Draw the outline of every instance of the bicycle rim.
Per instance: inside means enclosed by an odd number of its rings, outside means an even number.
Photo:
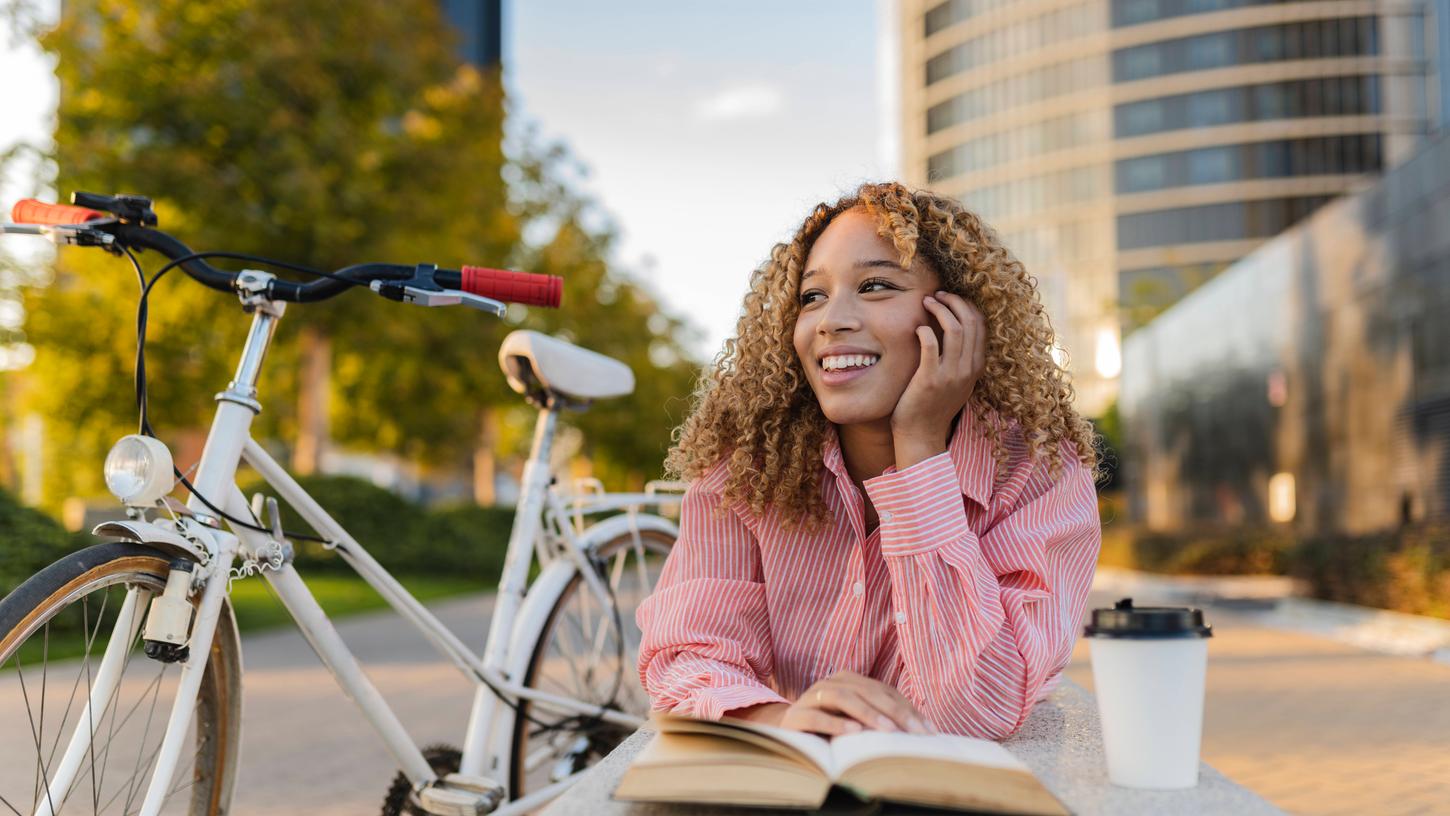
[[[653,589],[674,539],[652,531],[640,533],[644,560],[638,558],[632,535],[626,534],[609,541],[597,551],[603,563],[603,576],[613,588],[625,641],[621,657],[617,627],[609,610],[601,607],[577,573],[566,586],[552,610],[531,658],[524,686],[600,705],[612,703],[615,709],[645,717],[649,710],[649,699],[638,678],[636,663],[641,634],[635,622],[635,610]],[[576,720],[524,700],[515,720],[510,788],[514,800],[597,762],[629,734],[629,729],[606,722],[586,727]]]
[[[155,550],[128,543],[100,544],[69,556],[33,576],[0,602],[0,732],[8,735],[0,750],[0,813],[33,813],[45,802],[58,814],[130,814],[140,812],[171,711],[183,664],[155,662],[142,653],[142,633],[150,598],[164,587],[168,558]],[[183,749],[161,813],[220,816],[228,811],[239,740],[240,670],[234,620],[228,605],[221,614]],[[119,680],[112,694],[93,710],[87,706],[106,648],[113,636],[125,639]],[[50,784],[77,732],[86,745],[69,791],[61,791]],[[115,627],[129,596],[139,618],[133,638]]]

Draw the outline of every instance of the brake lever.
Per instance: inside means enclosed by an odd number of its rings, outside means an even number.
[[[0,223],[0,234],[34,235],[46,238],[56,245],[98,246],[110,249],[114,246],[115,235],[93,228],[94,223],[112,223],[116,219],[107,219],[103,221],[71,225],[27,224]]]
[[[386,297],[421,306],[436,307],[459,305],[491,313],[499,317],[503,317],[508,306],[502,302],[459,290],[440,289],[432,290],[406,285],[401,286],[401,297],[394,297],[393,293],[397,284],[393,282],[375,280],[370,283],[370,288]],[[393,291],[383,292],[385,287]]]

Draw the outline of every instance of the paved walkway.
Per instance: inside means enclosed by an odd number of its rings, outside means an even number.
[[[244,693],[242,766],[233,810],[239,814],[269,814],[279,816],[354,816],[378,812],[398,765],[295,629],[243,637]],[[336,626],[375,684],[418,744],[462,744],[474,688],[395,614],[382,612],[341,620]],[[434,604],[429,608],[464,641],[480,651],[487,635],[491,595]]]
[[[1203,758],[1223,773],[1293,814],[1450,814],[1450,667],[1427,660],[1380,655],[1319,638],[1264,629],[1226,610],[1208,608],[1216,634],[1210,648]],[[284,630],[244,637],[244,718],[242,764],[236,800],[238,814],[349,816],[376,812],[397,766],[297,633]],[[381,613],[344,620],[338,627],[415,739],[423,744],[461,741],[473,689],[394,615]],[[487,630],[489,600],[481,597],[440,603],[433,609],[469,643],[482,644]],[[1080,642],[1068,675],[1087,688],[1093,686],[1086,642]],[[1110,606],[1114,596],[1098,595],[1089,606]],[[1145,605],[1155,600],[1144,595],[1135,599]]]
[[[1216,635],[1210,647],[1203,758],[1231,778],[1294,814],[1450,814],[1450,667],[1425,660],[1381,655],[1319,638],[1264,629],[1227,610],[1208,609]],[[287,631],[246,638],[245,740],[238,813],[351,814],[373,812],[396,767],[299,637]],[[389,615],[344,621],[339,627],[415,737],[424,742],[461,740],[472,691],[425,645],[408,640],[406,626]],[[442,604],[437,611],[470,642],[481,643],[486,633],[488,602],[475,599]],[[1087,688],[1093,687],[1086,642],[1080,642],[1067,674]],[[1113,596],[1094,595],[1090,606],[1111,606]]]
[[[1229,611],[1210,607],[1205,612],[1216,633],[1210,645],[1205,710],[1203,757],[1213,767],[1293,814],[1450,814],[1450,667],[1427,660],[1381,655],[1321,638],[1264,629]],[[1080,641],[1066,674],[1089,689],[1093,687],[1087,641]],[[1094,594],[1088,607],[1111,605],[1114,597]],[[1134,598],[1142,606],[1154,601],[1150,598]]]

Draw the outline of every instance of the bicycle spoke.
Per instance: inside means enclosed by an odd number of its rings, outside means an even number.
[[[93,805],[93,813],[99,813],[99,790],[96,786],[95,757],[95,747],[94,743],[95,733],[94,723],[95,719],[94,691],[92,685],[92,678],[89,659],[85,664],[86,683],[88,692],[86,714],[89,721],[88,732],[88,749],[91,761],[91,781]],[[102,612],[98,616],[95,631],[98,634],[104,611],[104,598],[108,597],[109,593],[103,593],[103,605]],[[83,610],[87,609],[88,595],[82,598]],[[68,797],[63,795],[62,806]]]
[[[34,619],[33,629],[20,638],[0,664],[0,673],[14,678],[11,714],[0,730],[11,737],[13,757],[0,771],[0,814],[119,814],[139,812],[154,781],[165,814],[189,812],[191,802],[215,801],[233,775],[234,754],[225,750],[236,715],[225,707],[236,700],[226,685],[235,674],[234,633],[207,657],[206,671],[221,670],[187,705],[192,706],[192,722],[175,737],[185,747],[162,779],[157,776],[166,742],[163,730],[180,688],[176,677],[183,667],[137,658],[144,640],[145,599],[160,588],[165,558],[129,544],[106,543],[84,551],[80,558],[60,562],[48,573],[28,579],[41,602],[15,610]],[[25,752],[34,754],[34,766],[27,769]]]
[[[147,787],[142,780],[148,780],[155,771],[153,767],[165,742],[164,737],[146,759],[144,769],[141,768],[140,756],[138,754],[138,772],[134,779],[134,785],[129,787],[126,805],[123,809],[123,816],[132,812],[130,808],[137,794],[142,794]],[[144,795],[139,805],[144,805]],[[153,712],[155,706],[153,700]],[[168,785],[171,780],[167,780]]]
[[[649,709],[649,700],[630,665],[642,637],[632,619],[639,604],[647,595],[667,553],[667,543],[652,533],[636,541],[628,535],[606,544],[599,552],[597,575],[608,596],[600,598],[581,577],[570,584],[536,647],[536,662],[526,679],[529,687],[639,715]],[[516,795],[526,795],[553,781],[553,771],[561,760],[579,768],[593,764],[624,736],[613,734],[613,727],[586,716],[553,716],[554,727],[520,723],[515,750]],[[527,703],[525,711],[535,718],[542,709],[538,703]]]
[[[136,766],[133,771],[132,782],[128,786],[127,800],[122,812],[129,812],[132,803],[136,794],[140,788],[140,780],[144,778],[141,771],[142,751],[138,751]],[[157,695],[153,694],[151,705],[148,712],[145,728],[145,733],[149,733],[150,727],[154,717],[157,701]]]
[[[552,757],[554,751],[552,745],[547,744],[537,749],[529,754],[524,763],[524,768],[526,772],[531,772],[537,769],[542,762]]]
[[[37,754],[37,761],[40,761],[41,745],[41,739],[31,712],[28,692],[24,681],[23,666],[22,666],[18,648],[15,654],[15,664],[21,687],[22,695],[36,748]],[[43,766],[41,770],[43,774],[46,799],[49,803],[53,814],[56,810],[50,786],[49,768]]]
[[[65,725],[68,720],[68,716],[73,704],[82,674],[78,671],[72,687],[62,719],[55,738],[52,743],[46,763],[53,766],[58,744],[65,731]],[[86,659],[89,655],[89,647],[87,647]],[[49,778],[46,770],[47,787]]]
[[[138,700],[127,713],[120,725],[123,728],[144,701],[144,697],[148,691],[152,691],[153,699],[152,711],[154,712],[155,698],[159,691],[160,681],[165,668],[161,666],[155,678],[142,691]],[[114,735],[103,747],[103,766],[105,763],[104,757],[108,754]],[[143,745],[145,733],[149,733],[150,721],[148,716],[146,730],[143,734]]]
[[[141,630],[139,626],[136,635],[128,638],[126,650],[123,656],[121,669],[112,698],[107,707],[111,724],[108,732],[108,736],[101,753],[101,769],[100,780],[97,785],[98,789],[104,789],[105,770],[108,764],[111,746],[114,742],[117,726],[116,712],[120,709],[119,699],[123,685],[121,681],[130,665],[131,659],[135,652],[134,646],[137,639],[141,637]],[[137,707],[133,706],[121,721],[119,727],[123,728]],[[137,604],[142,603],[138,594]],[[159,682],[159,674],[155,682]]]
[[[45,721],[45,706],[48,683],[48,656],[49,634],[49,620],[43,626],[41,694],[39,733],[43,734]],[[40,769],[39,758],[39,741],[37,737],[37,758],[36,777],[33,789],[33,798],[38,796],[39,790]],[[17,666],[18,664],[18,650],[17,652]]]

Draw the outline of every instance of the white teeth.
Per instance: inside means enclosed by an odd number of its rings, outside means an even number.
[[[825,370],[838,370],[850,368],[867,367],[873,365],[879,360],[879,356],[873,355],[834,355],[822,359],[821,364]]]

